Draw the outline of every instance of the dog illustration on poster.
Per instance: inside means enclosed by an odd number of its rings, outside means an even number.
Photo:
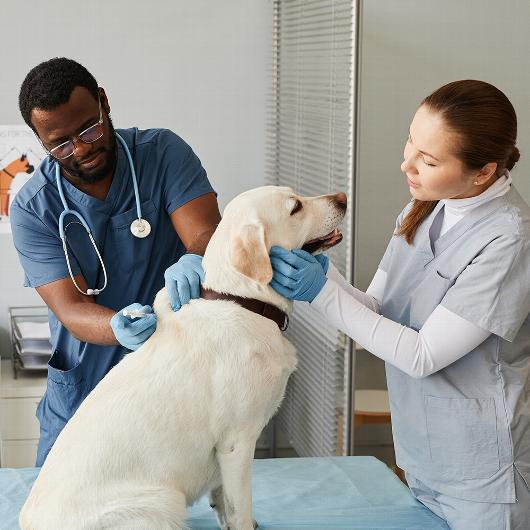
[[[34,166],[29,162],[27,154],[23,154],[5,165],[0,165],[0,215],[7,216],[9,211],[10,197],[16,193],[28,179],[31,174],[34,170]],[[20,172],[24,175],[19,177]]]
[[[32,130],[27,125],[0,125],[0,233],[10,233],[9,211],[16,194],[33,175],[46,154],[43,148]]]

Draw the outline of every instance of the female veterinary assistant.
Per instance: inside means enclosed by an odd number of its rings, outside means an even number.
[[[410,489],[417,498],[456,530],[529,530],[530,521],[530,209],[515,189],[509,172],[517,160],[515,111],[505,95],[493,86],[480,81],[459,81],[443,86],[422,102],[411,123],[401,168],[406,175],[413,199],[397,218],[396,229],[367,293],[354,289],[330,263],[326,274],[319,262],[307,253],[274,247],[271,252],[274,275],[272,286],[287,298],[309,302],[329,321],[372,353],[385,360],[397,464],[405,470]]]
[[[36,465],[41,465],[63,427],[87,395],[128,350],[135,349],[155,331],[156,317],[149,305],[165,280],[173,307],[179,305],[174,279],[182,277],[177,260],[188,250],[203,251],[220,218],[216,198],[202,165],[190,146],[171,131],[160,129],[139,130],[135,128],[114,130],[107,96],[90,73],[81,65],[69,59],[57,58],[40,64],[31,70],[22,84],[19,100],[22,115],[38,136],[49,154],[35,174],[17,194],[11,208],[11,222],[14,241],[25,273],[25,285],[35,288],[48,306],[53,355],[48,364],[47,390],[37,409],[41,432]],[[123,315],[124,306],[142,310],[145,315],[133,320]],[[91,240],[82,221],[89,227],[95,244]]]

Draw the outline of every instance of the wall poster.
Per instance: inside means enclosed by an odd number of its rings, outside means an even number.
[[[9,212],[10,207],[16,194],[35,172],[41,161],[45,158],[46,154],[31,128],[26,125],[0,125],[0,233],[10,233]]]

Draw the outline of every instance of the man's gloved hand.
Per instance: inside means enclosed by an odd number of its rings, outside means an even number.
[[[318,258],[301,249],[287,250],[281,247],[273,246],[270,252],[272,268],[273,268],[273,278],[270,283],[271,287],[281,295],[290,300],[294,300],[312,302],[323,287],[327,280],[324,270],[327,270],[328,263],[328,259]]]
[[[194,254],[185,254],[174,264],[167,269],[164,274],[166,288],[168,293],[170,305],[173,311],[178,311],[182,305],[189,303],[190,299],[195,299],[200,298],[200,285],[204,280],[204,271],[202,267],[202,256]]]
[[[137,303],[133,303],[116,313],[111,319],[110,323],[116,338],[120,344],[131,350],[136,350],[152,335],[156,328],[157,319],[151,306]],[[123,310],[132,311],[139,311],[145,315],[134,318],[123,314]]]

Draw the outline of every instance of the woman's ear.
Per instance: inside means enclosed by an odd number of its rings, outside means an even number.
[[[482,167],[478,174],[475,176],[474,183],[476,185],[482,185],[486,183],[495,173],[497,169],[497,163],[493,162],[489,163]]]
[[[272,278],[272,267],[270,261],[266,239],[265,226],[261,223],[243,225],[231,234],[229,254],[230,263],[235,270],[244,276],[253,280],[261,284],[268,284]]]

